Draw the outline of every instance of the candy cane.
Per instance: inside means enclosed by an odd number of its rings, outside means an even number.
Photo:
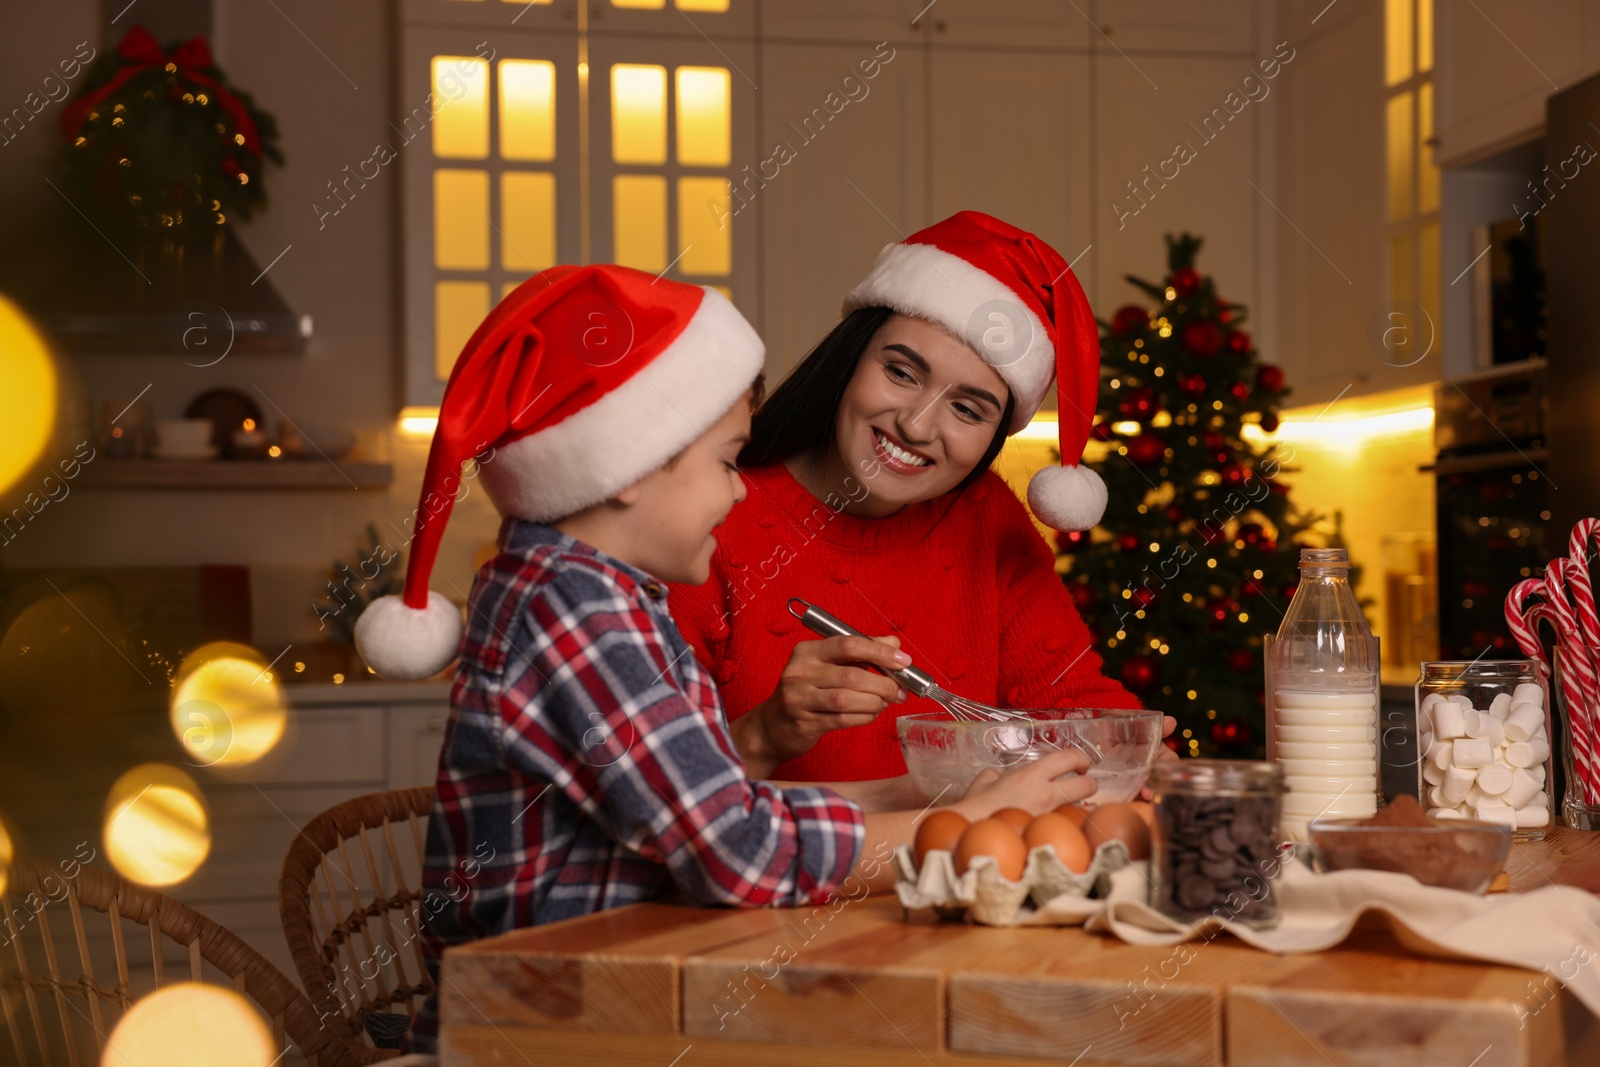
[[[1568,589],[1573,598],[1578,620],[1591,657],[1600,656],[1600,615],[1597,611],[1588,562],[1588,552],[1591,541],[1600,540],[1600,519],[1586,517],[1575,526],[1569,540],[1569,564],[1565,571]]]
[[[1557,626],[1553,611],[1539,611],[1539,606],[1530,607],[1525,602],[1533,595],[1549,598],[1544,580],[1531,578],[1518,583],[1508,592],[1505,602],[1505,619],[1514,640],[1524,655],[1537,663],[1542,673],[1548,678],[1551,674],[1551,664],[1547,659],[1541,644],[1534,621],[1536,612],[1550,619],[1553,625]]]
[[[1568,714],[1574,739],[1575,754],[1582,751],[1585,771],[1583,785],[1590,796],[1600,798],[1600,767],[1596,766],[1596,727],[1594,716],[1600,707],[1600,683],[1569,593],[1568,581],[1572,568],[1571,561],[1565,557],[1550,561],[1544,579],[1549,595],[1547,601],[1556,615],[1561,644],[1562,664],[1570,669],[1563,676],[1575,680],[1578,699],[1575,703],[1569,688]]]

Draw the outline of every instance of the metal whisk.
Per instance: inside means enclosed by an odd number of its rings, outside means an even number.
[[[984,721],[1003,722],[1029,719],[1025,713],[997,708],[961,697],[943,688],[927,673],[915,667],[906,667],[897,670],[881,671],[916,695],[934,700],[958,719],[969,721]],[[810,630],[824,637],[841,636],[865,636],[862,632],[844,623],[825,611],[798,598],[790,598],[787,609]]]

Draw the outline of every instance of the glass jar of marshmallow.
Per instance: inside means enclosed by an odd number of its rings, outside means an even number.
[[[1490,661],[1425,661],[1415,688],[1419,761],[1419,797],[1426,812],[1440,819],[1471,819],[1493,822],[1513,831],[1515,840],[1542,840],[1553,819],[1553,803],[1549,791],[1552,772],[1552,739],[1547,688],[1533,660]]]

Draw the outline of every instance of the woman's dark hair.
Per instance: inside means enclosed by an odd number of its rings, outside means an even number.
[[[739,453],[738,464],[749,469],[784,462],[798,455],[823,453],[835,439],[838,408],[860,359],[877,330],[896,312],[886,307],[866,307],[851,311],[783,380],[753,414],[750,440]],[[978,480],[994,461],[1003,446],[1015,408],[1015,399],[1009,391],[996,433],[978,464],[955,488],[963,489]]]

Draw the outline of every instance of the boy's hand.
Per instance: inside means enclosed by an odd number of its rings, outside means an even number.
[[[800,642],[795,647],[772,696],[734,722],[734,738],[752,777],[765,777],[772,767],[805,754],[828,731],[871,723],[888,704],[904,701],[908,694],[892,679],[869,668],[895,670],[910,665],[911,658],[899,650],[899,638],[891,636],[872,639],[852,636]]]
[[[1005,774],[995,770],[984,771],[975,778],[963,799],[950,807],[971,820],[980,819],[1003,807],[1017,807],[1036,815],[1053,809],[1065,803],[1081,801],[1096,792],[1098,786],[1092,779],[1081,773],[1089,767],[1088,756],[1078,749],[1070,748],[1050,752]]]

